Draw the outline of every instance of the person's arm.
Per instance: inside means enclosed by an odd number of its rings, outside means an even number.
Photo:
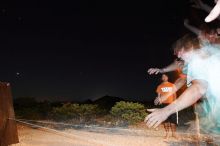
[[[184,22],[184,26],[192,32],[196,34],[197,36],[200,35],[201,31],[201,30],[189,24],[189,23],[188,19],[185,19]]]
[[[155,99],[154,102],[155,105],[161,104],[160,100],[161,96],[161,94],[159,92],[158,95]]]
[[[161,69],[162,71],[162,73],[164,73],[179,70],[177,69],[182,69],[184,65],[184,62],[182,61],[175,60],[174,62],[167,66]]]
[[[186,84],[186,79],[187,81],[186,75],[183,75],[177,79],[174,83],[176,91],[174,89],[174,92],[176,92]]]
[[[184,91],[176,101],[170,104],[164,108],[153,110],[155,109],[150,109],[147,111],[153,112],[145,118],[145,121],[148,127],[153,127],[155,128],[164,121],[172,114],[174,113],[190,106],[193,104],[202,97],[203,94],[205,94],[207,87],[207,83],[201,80],[194,80],[192,83],[192,85]]]
[[[220,16],[219,18],[220,12],[220,2],[219,0],[215,0],[216,5],[215,6],[214,8],[213,8],[208,5],[204,3],[200,0],[193,0],[191,1],[195,4],[192,5],[192,7],[200,9],[205,11],[209,13],[209,15],[205,18],[205,22],[210,22],[216,19],[219,19],[220,21]]]
[[[195,4],[193,4],[192,7],[203,10],[209,13],[212,9],[209,5],[205,4],[202,0],[193,0],[191,1]]]
[[[167,66],[161,69],[157,68],[152,68],[148,69],[148,72],[151,76],[153,74],[164,73],[174,71],[178,69],[179,67],[180,69],[180,65],[179,61],[174,61],[174,62]]]
[[[177,98],[177,95],[175,91],[175,88],[174,91],[175,92],[173,96],[174,96],[174,100],[178,99]]]

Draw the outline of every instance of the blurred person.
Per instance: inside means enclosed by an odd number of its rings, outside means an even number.
[[[218,31],[217,30],[219,29],[209,28],[208,26],[204,25],[201,26],[201,28],[198,28],[190,24],[188,19],[185,19],[184,22],[184,26],[189,30],[198,36],[199,39],[202,46],[211,45],[219,45],[220,43],[220,39],[218,35]]]
[[[156,91],[158,96],[157,97],[155,100],[155,105],[158,105],[158,107],[162,108],[170,104],[176,99],[176,95],[175,90],[176,92],[175,85],[172,83],[171,83],[168,81],[169,79],[168,75],[164,74],[162,74],[161,81],[162,79],[162,83],[159,85],[158,86]],[[170,115],[167,120],[163,123],[165,131],[166,132],[165,139],[167,139],[169,135],[169,130],[170,128],[172,133],[172,137],[173,137],[177,138],[176,131],[176,125],[178,124],[177,117],[177,113]],[[167,97],[165,98],[160,98],[162,97]],[[167,94],[171,94],[172,95],[170,95]],[[169,95],[168,96],[167,96],[165,95]]]
[[[176,93],[179,89],[185,85],[187,80],[186,79],[187,67],[187,63],[183,62],[185,61],[181,59],[175,59],[174,62],[173,62],[169,65],[163,68],[151,68],[147,70],[149,71],[147,71],[149,75],[151,75],[161,73],[161,74],[174,71],[178,71],[179,75],[179,77],[175,82],[176,91],[173,91]],[[185,36],[178,40],[176,42],[173,46],[173,48],[181,48],[182,46],[182,42],[185,41],[183,40],[189,36],[190,35],[185,35]],[[161,98],[163,98],[162,96]],[[164,98],[166,98],[165,96]],[[158,100],[157,102],[159,102]],[[174,53],[175,55],[175,52]]]
[[[160,123],[164,121],[172,114],[194,104],[200,99],[206,97],[209,105],[207,108],[205,104],[202,105],[205,110],[207,111],[202,113],[200,112],[197,114],[202,115],[203,118],[200,124],[202,125],[201,128],[204,131],[208,133],[215,133],[220,134],[220,104],[219,106],[220,100],[220,91],[218,87],[220,80],[219,76],[220,74],[220,67],[219,69],[220,61],[220,53],[216,53],[213,55],[208,54],[202,47],[201,49],[198,38],[193,38],[195,39],[190,39],[185,41],[182,48],[175,48],[174,52],[176,53],[177,57],[182,59],[188,64],[187,75],[187,81],[191,82],[191,86],[190,86],[180,95],[178,99],[174,102],[163,108],[159,109],[149,109],[152,113],[148,115],[145,119],[145,121],[148,127],[157,127]]]
[[[157,68],[150,68],[148,71],[148,72],[151,76],[153,74],[164,73],[174,71],[178,71],[179,77],[175,82],[174,84],[176,87],[174,91],[168,94],[164,95],[163,95],[159,98],[164,99],[165,99],[170,95],[177,92],[177,91],[185,85],[187,85],[188,88],[191,84],[190,82],[187,82],[186,73],[187,75],[187,63],[184,62],[184,60],[178,59],[177,58],[174,62],[167,66],[161,69]],[[194,109],[196,130],[196,134],[198,139],[200,138],[200,131],[199,124],[198,109],[201,109],[200,105],[194,104]],[[185,36],[177,41],[176,42],[173,47],[174,49],[175,47],[177,51],[178,49],[176,48],[181,48],[182,46],[183,41],[186,37],[188,40],[189,35],[185,35]],[[160,101],[157,97],[154,102],[156,103],[154,104],[159,104],[160,102]],[[182,91],[181,89],[181,93],[185,90],[185,86]],[[200,102],[202,102],[201,100]],[[176,113],[178,113],[177,111]],[[175,52],[174,53],[175,55]]]

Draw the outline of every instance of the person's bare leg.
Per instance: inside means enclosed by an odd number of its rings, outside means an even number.
[[[170,123],[171,130],[172,134],[172,137],[177,138],[178,138],[176,132],[176,124],[172,123]]]
[[[200,133],[199,121],[199,117],[197,112],[195,112],[194,112],[195,114],[195,124],[196,128],[195,126],[196,130],[196,139],[197,143],[195,144],[199,145],[200,139],[201,138]],[[196,107],[196,105],[194,105],[194,110],[195,111]]]
[[[169,123],[164,123],[164,127],[166,134],[164,138],[167,139],[168,139],[169,129]]]

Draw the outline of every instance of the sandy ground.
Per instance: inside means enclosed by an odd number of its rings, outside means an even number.
[[[158,131],[152,130],[128,130],[107,131],[103,130],[99,131],[89,130],[82,130],[68,129],[57,132],[43,130],[43,129],[30,128],[22,125],[18,125],[19,139],[21,143],[12,145],[13,146],[179,146],[183,145],[184,146],[193,146],[197,144],[190,139],[184,138],[179,138],[178,140],[170,137],[167,141],[163,139],[164,132],[159,129]],[[207,144],[199,144],[204,146]]]

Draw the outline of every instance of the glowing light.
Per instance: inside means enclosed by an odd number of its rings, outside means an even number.
[[[210,22],[216,19],[220,14],[220,0],[218,0],[217,3],[210,13],[205,19],[205,22]]]

